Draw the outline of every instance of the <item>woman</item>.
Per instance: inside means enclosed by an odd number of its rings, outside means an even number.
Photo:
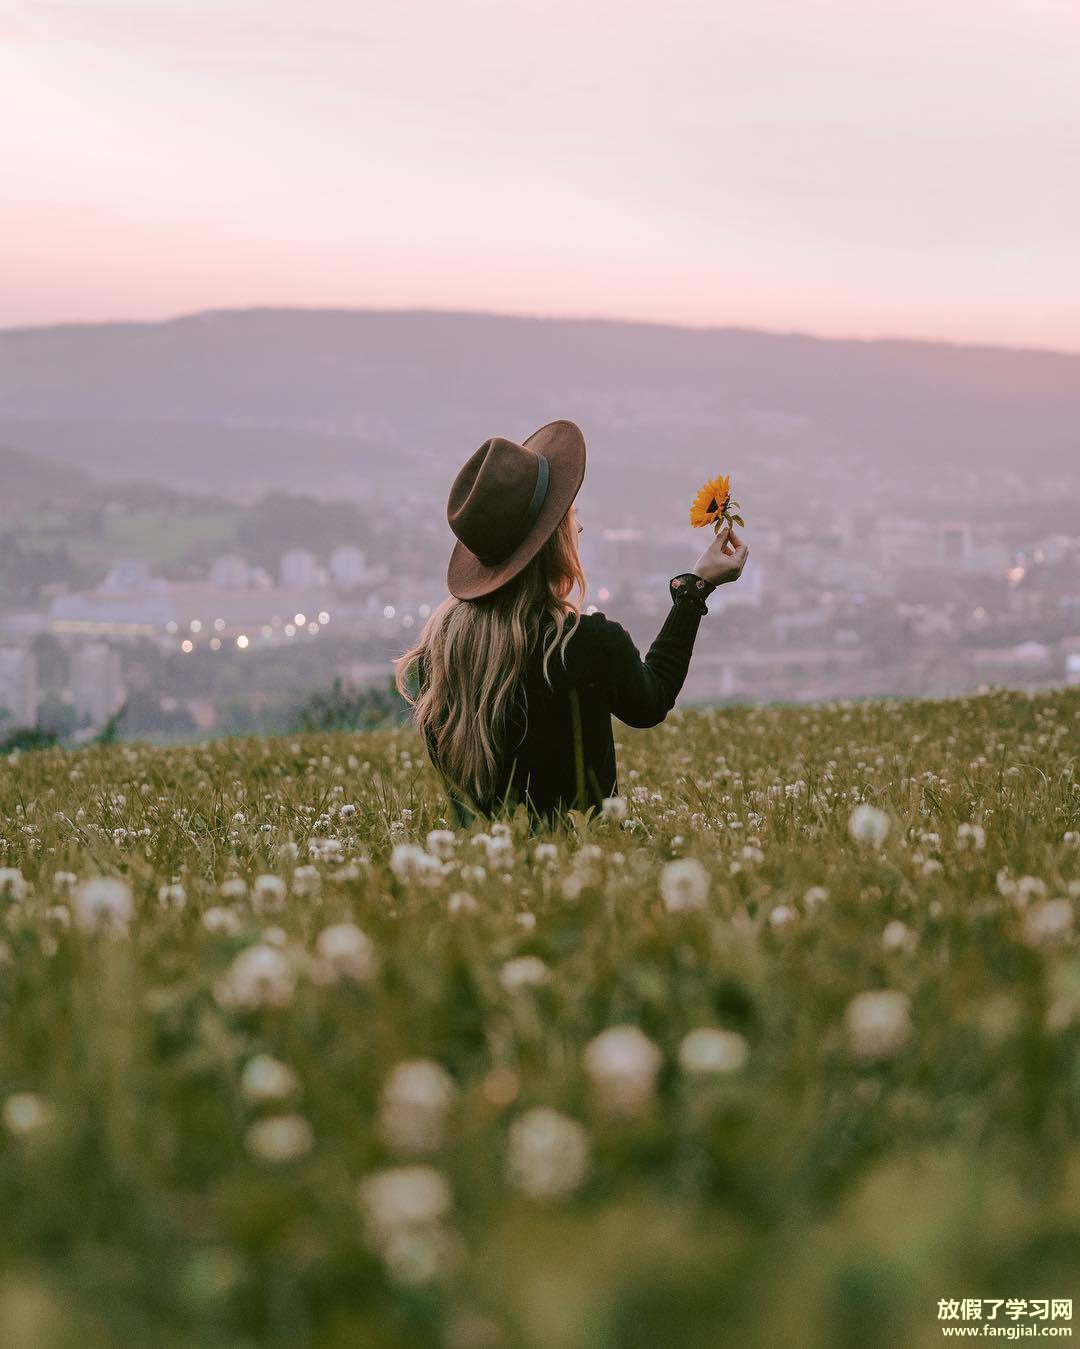
[[[522,446],[496,436],[480,447],[459,472],[450,493],[446,516],[457,539],[448,568],[449,597],[431,614],[415,646],[395,663],[399,689],[411,706],[433,762],[444,779],[458,822],[524,802],[535,815],[549,819],[566,808],[585,809],[618,792],[611,715],[634,728],[659,724],[672,707],[684,681],[706,597],[718,585],[739,579],[749,551],[725,525],[700,557],[693,571],[670,580],[671,610],[643,660],[626,629],[599,613],[581,614],[586,584],[577,547],[578,524],[573,504],[585,472],[585,441],[575,424],[557,420],[534,432]]]

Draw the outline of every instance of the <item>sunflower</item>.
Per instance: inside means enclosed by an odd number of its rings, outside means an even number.
[[[699,527],[718,522],[723,519],[730,502],[730,475],[720,475],[705,484],[698,492],[690,508],[690,522],[692,526]]]

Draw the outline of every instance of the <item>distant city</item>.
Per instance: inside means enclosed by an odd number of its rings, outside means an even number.
[[[309,314],[300,323],[292,396],[311,406],[282,408],[280,386],[263,432],[251,410],[264,397],[250,369],[243,384],[248,402],[229,405],[220,377],[214,410],[166,407],[156,421],[144,406],[149,357],[140,346],[139,414],[125,422],[121,379],[103,404],[99,366],[89,382],[71,344],[109,352],[95,327],[0,333],[0,478],[0,733],[36,726],[72,743],[95,736],[119,714],[117,735],[162,740],[291,729],[306,699],[338,681],[345,690],[387,689],[392,662],[446,594],[445,493],[455,470],[482,438],[540,420],[488,405],[482,377],[448,390],[420,363],[418,375],[446,405],[446,427],[416,424],[416,399],[400,395],[400,424],[382,405],[376,431],[327,425],[310,408],[344,396],[311,359]],[[691,494],[711,471],[732,470],[747,515],[751,560],[741,582],[712,596],[681,704],[950,695],[999,684],[1025,689],[1080,683],[1080,445],[1044,410],[1054,390],[1032,398],[1031,443],[1023,441],[1015,408],[976,426],[1000,388],[975,397],[966,378],[955,406],[945,379],[931,419],[926,395],[916,414],[918,444],[909,457],[894,451],[898,413],[883,392],[881,444],[828,409],[807,413],[788,383],[741,401],[728,387],[720,416],[711,366],[701,361],[699,398],[672,391],[685,376],[681,357],[654,389],[626,382],[603,341],[667,330],[609,324],[594,342],[604,379],[581,362],[544,404],[580,420],[590,440],[590,470],[580,502],[589,604],[625,624],[644,652],[668,610],[667,578],[689,568],[708,539],[685,524]],[[151,382],[158,391],[186,378],[170,346]],[[843,380],[830,375],[837,407],[847,408]],[[916,401],[897,379],[895,399],[907,411]],[[247,327],[234,362],[243,367],[251,341]],[[924,344],[948,366],[956,350]],[[171,325],[145,325],[144,346]],[[935,464],[935,434],[950,447]],[[340,358],[348,376],[366,365]],[[1033,353],[1000,353],[1024,364]]]

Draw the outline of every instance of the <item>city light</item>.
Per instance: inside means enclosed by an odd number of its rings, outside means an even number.
[[[319,623],[313,621],[308,624],[308,632],[312,635],[319,633]]]
[[[211,639],[209,644],[211,649],[215,651],[220,650],[221,646],[221,640],[217,636]]]
[[[215,631],[219,633],[223,631],[226,625],[224,619],[219,617],[214,620],[213,626]]]
[[[421,604],[418,609],[418,613],[420,617],[425,618],[431,614],[431,607],[427,604]]]
[[[318,613],[318,622],[322,625],[329,623],[330,619],[329,611],[323,610]]]
[[[395,616],[395,608],[391,605],[386,605],[383,610],[383,614],[384,618],[391,619]]]
[[[261,629],[261,634],[263,638],[271,638],[273,635],[273,627],[269,624],[264,624]]]
[[[185,653],[190,653],[193,649],[193,643],[188,639],[184,639],[181,644],[181,650]]]
[[[603,587],[598,590],[598,598],[602,601],[606,601],[611,598],[609,588]]]
[[[301,613],[297,613],[294,617],[294,623],[298,629],[306,625],[307,620],[305,614]]]
[[[170,620],[166,625],[166,633],[170,635],[176,634],[178,630],[178,624],[174,621]]]
[[[201,631],[202,627],[201,621],[198,619],[194,619],[190,621],[189,628],[192,633],[197,634]]]
[[[293,637],[296,632],[296,627],[290,623],[285,625],[284,630],[286,637]]]
[[[236,639],[236,646],[241,649],[246,649],[249,644],[249,638],[244,634],[239,634]]]
[[[402,620],[402,626],[406,628],[412,627],[414,621],[412,615],[405,615]]]

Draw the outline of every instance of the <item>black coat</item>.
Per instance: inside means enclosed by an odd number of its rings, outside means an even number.
[[[498,791],[479,807],[486,815],[523,801],[539,816],[549,818],[561,809],[599,806],[604,797],[617,795],[617,772],[611,716],[633,727],[649,727],[664,721],[684,682],[705,602],[673,586],[671,610],[643,659],[626,629],[601,613],[583,614],[565,649],[565,666],[556,648],[549,661],[550,687],[542,676],[540,643],[531,654],[508,730]],[[450,792],[457,822],[464,825],[472,816]],[[437,767],[430,735],[427,748]]]

